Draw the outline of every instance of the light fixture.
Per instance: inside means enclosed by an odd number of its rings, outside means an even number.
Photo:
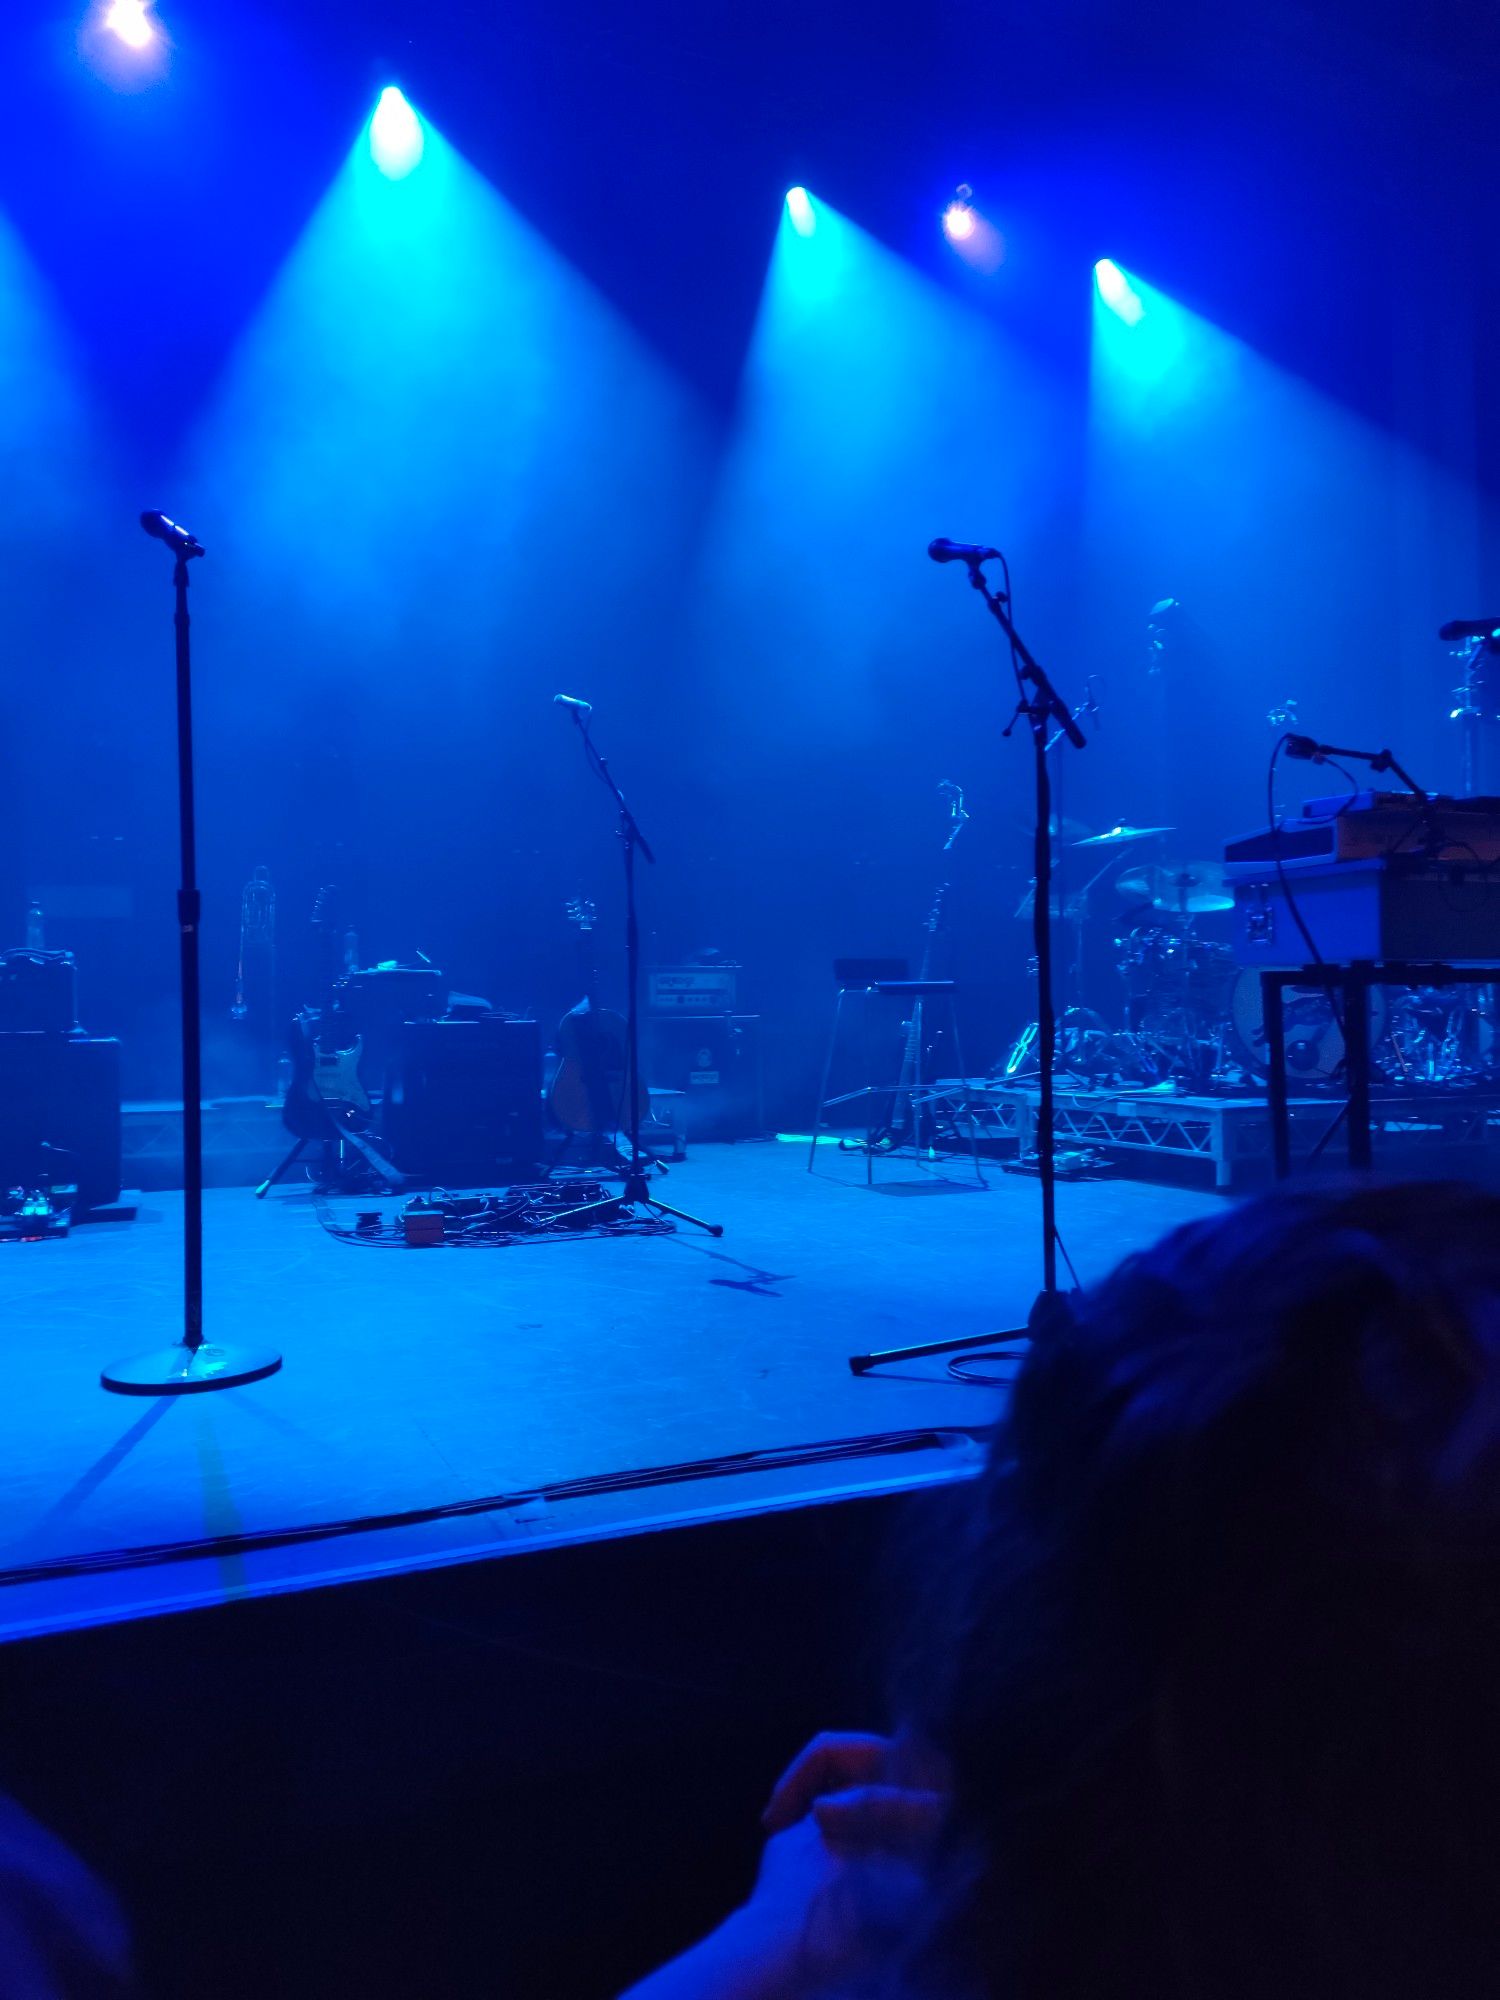
[[[425,141],[420,119],[399,88],[391,84],[383,90],[371,119],[369,131],[371,154],[376,167],[389,179],[399,180],[410,174],[422,159]]]

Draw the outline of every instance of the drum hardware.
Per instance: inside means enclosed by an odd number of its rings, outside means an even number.
[[[1500,619],[1451,620],[1439,629],[1438,638],[1452,647],[1452,656],[1461,662],[1462,680],[1453,691],[1449,720],[1459,724],[1462,734],[1462,792],[1468,796],[1482,792],[1486,779],[1485,768],[1486,726],[1500,719],[1486,670],[1490,655],[1500,650]]]
[[[1081,1007],[1070,1007],[1059,1016],[1056,1039],[1055,1067],[1088,1087],[1127,1088],[1153,1088],[1166,1080],[1165,1070],[1142,1036],[1111,1028],[1096,1011]],[[1035,1073],[1039,1065],[1038,1022],[1030,1021],[992,1074],[1007,1082],[1023,1081]]]
[[[1344,1040],[1331,998],[1326,988],[1288,988],[1283,998],[1289,1080],[1305,1092],[1341,1088],[1345,1069]],[[1234,979],[1232,1003],[1233,1028],[1237,1047],[1256,1081],[1263,1084],[1269,1067],[1260,977],[1255,969],[1245,968]],[[1370,1029],[1372,1049],[1385,1041],[1390,1008],[1384,989],[1370,989]]]
[[[1464,1089],[1494,1082],[1497,1075],[1496,989],[1484,985],[1469,992],[1430,987],[1395,989],[1389,1000],[1389,1025],[1383,1042],[1376,1045],[1376,1065],[1394,1081],[1413,1086]]]

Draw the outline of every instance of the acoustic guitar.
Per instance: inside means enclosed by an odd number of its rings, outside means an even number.
[[[592,941],[597,917],[594,903],[577,899],[567,905],[568,920],[577,928],[583,999],[561,1019],[555,1040],[561,1060],[551,1087],[549,1103],[553,1117],[566,1131],[611,1139],[630,1124],[630,1101],[633,1088],[639,1118],[644,1122],[650,1115],[649,1091],[637,1078],[630,1078],[627,1022],[618,1012],[598,1006]]]

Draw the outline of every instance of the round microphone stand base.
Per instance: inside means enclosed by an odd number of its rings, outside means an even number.
[[[282,1355],[273,1348],[222,1344],[206,1341],[195,1349],[183,1341],[132,1356],[101,1370],[101,1385],[107,1390],[126,1395],[154,1396],[197,1393],[243,1385],[271,1376],[282,1367]]]

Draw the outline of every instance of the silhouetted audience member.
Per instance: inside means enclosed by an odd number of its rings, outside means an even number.
[[[121,2000],[132,1991],[126,1926],[113,1896],[62,1842],[4,1795],[0,1795],[0,1995],[5,2000]]]
[[[1466,2000],[1500,1990],[1500,1200],[1463,1185],[1370,1186],[1280,1194],[1175,1232],[1083,1299],[1075,1330],[1028,1355],[957,1553],[952,1604],[900,1737],[821,1738],[790,1770],[772,1799],[761,1879],[749,1902],[710,1939],[636,1989],[635,2000],[883,1995],[928,2000]]]

